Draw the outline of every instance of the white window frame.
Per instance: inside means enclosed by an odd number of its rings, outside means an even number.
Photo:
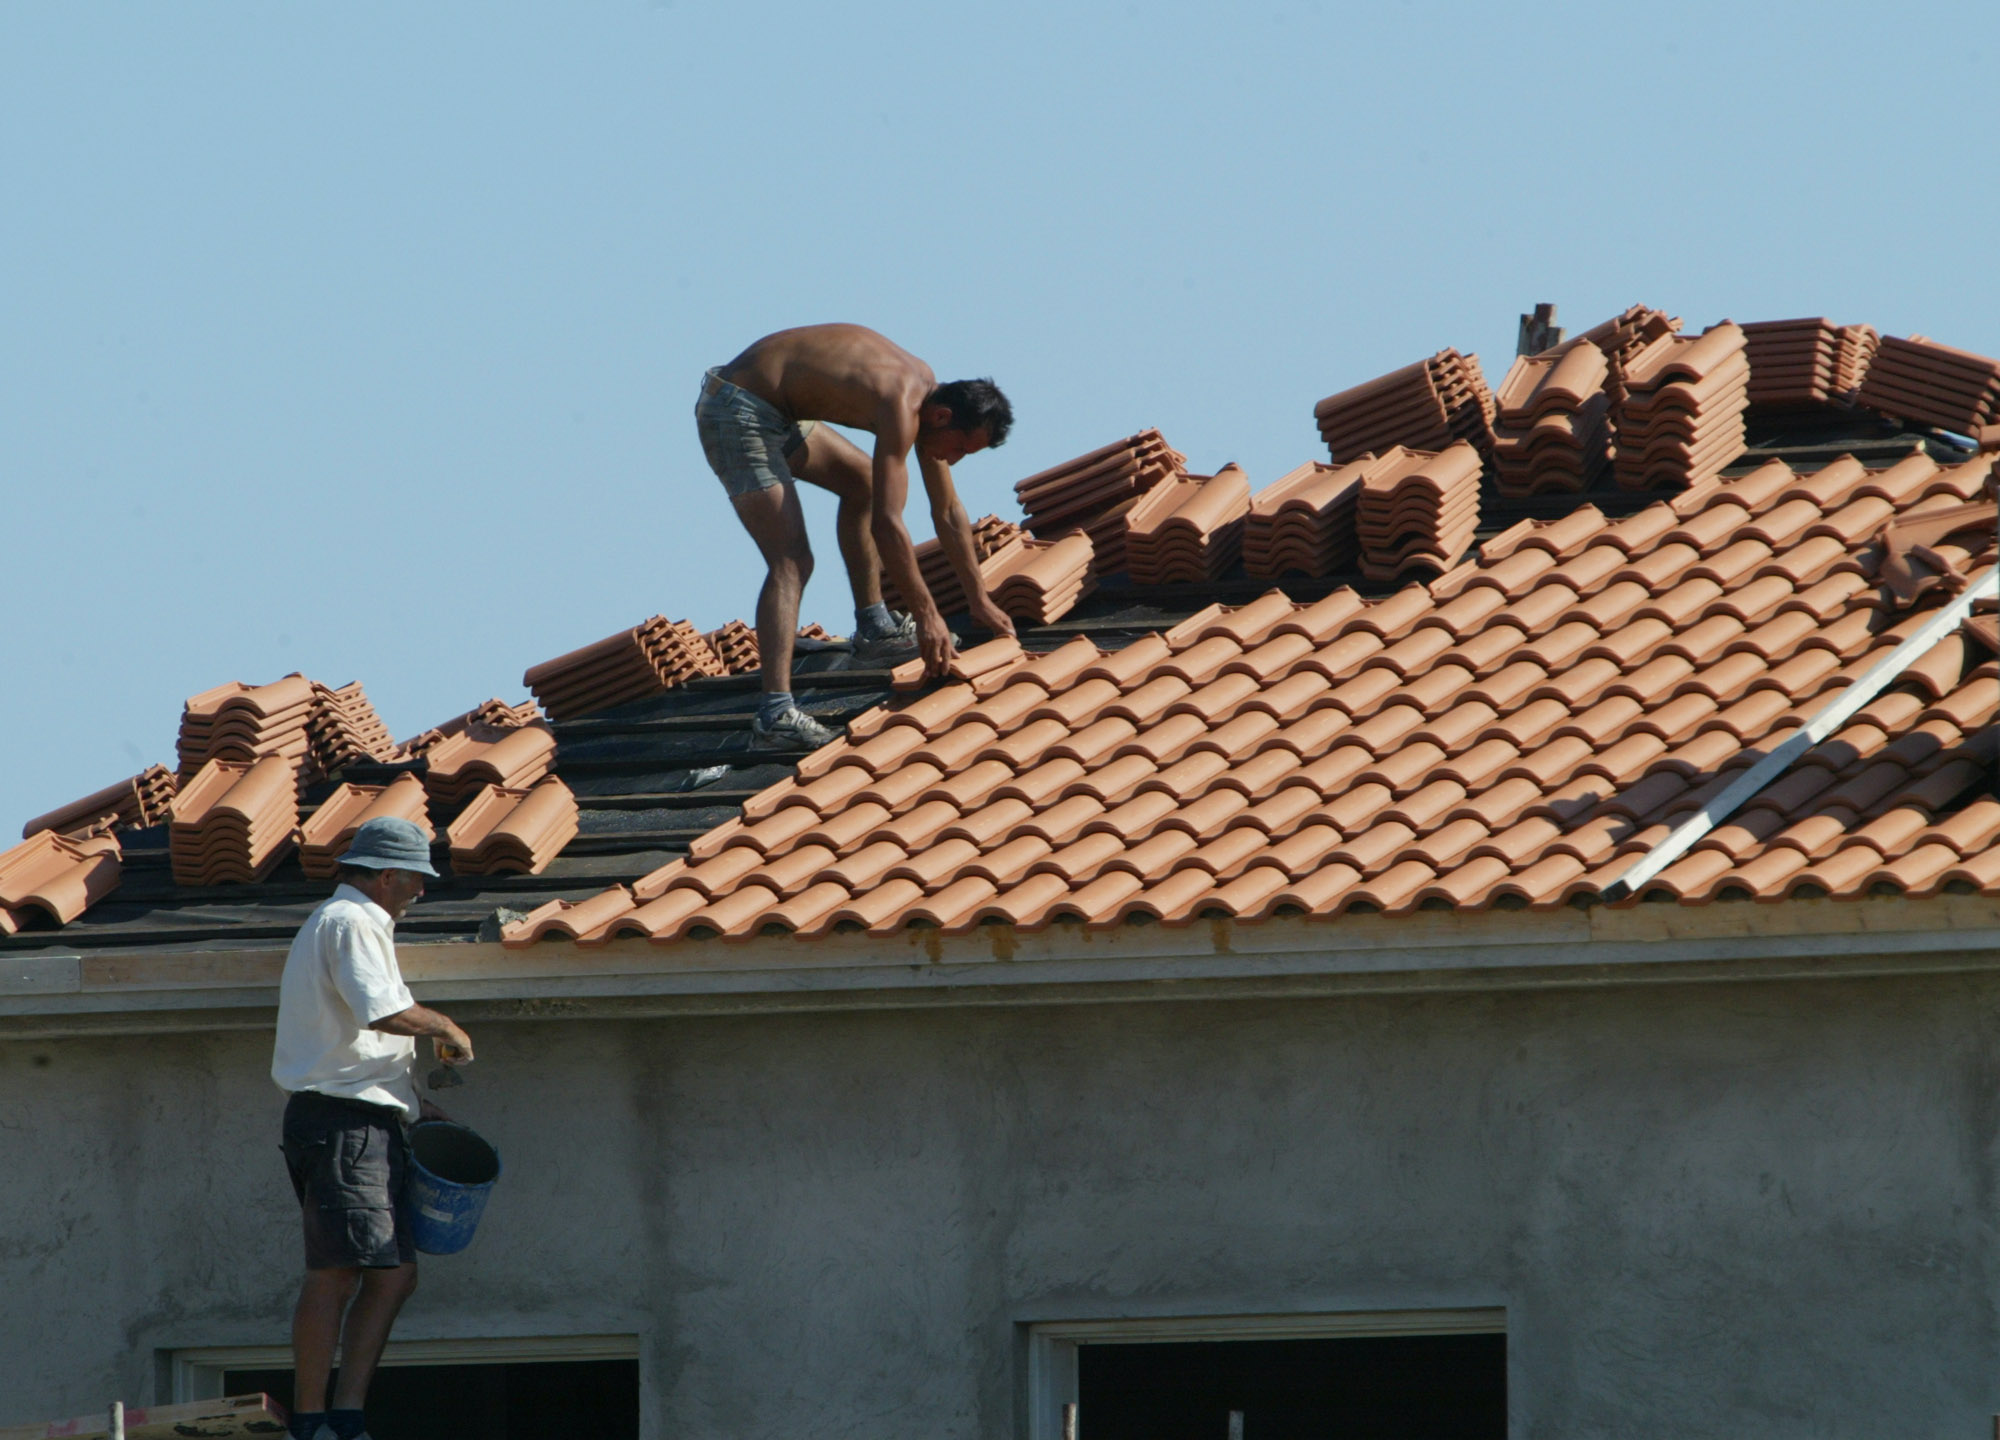
[[[1062,1440],[1062,1407],[1078,1400],[1078,1350],[1082,1345],[1350,1338],[1427,1335],[1506,1334],[1505,1309],[1497,1308],[1157,1317],[1027,1322],[1028,1440]],[[1088,1417],[1079,1415],[1079,1432],[1088,1435]]]
[[[380,1363],[385,1367],[404,1366],[566,1362],[612,1360],[639,1360],[642,1412],[645,1407],[644,1363],[637,1334],[594,1334],[562,1336],[390,1340]],[[168,1393],[160,1403],[182,1403],[223,1397],[223,1374],[231,1370],[289,1370],[294,1362],[289,1345],[182,1347],[168,1353]]]

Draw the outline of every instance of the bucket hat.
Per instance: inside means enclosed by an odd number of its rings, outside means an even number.
[[[399,869],[433,877],[439,876],[430,861],[430,844],[421,829],[411,821],[396,817],[384,816],[368,820],[355,833],[346,852],[339,859],[338,864],[375,869]]]

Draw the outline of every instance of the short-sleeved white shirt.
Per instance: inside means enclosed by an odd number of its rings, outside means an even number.
[[[286,1091],[310,1090],[385,1106],[400,1106],[413,1121],[420,1115],[412,1073],[416,1052],[415,1039],[368,1029],[371,1023],[409,1008],[415,1002],[401,976],[394,948],[392,917],[357,889],[344,883],[314,911],[293,940],[282,975],[272,1077]]]

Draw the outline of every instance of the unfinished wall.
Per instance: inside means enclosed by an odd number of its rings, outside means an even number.
[[[1616,989],[1460,997],[914,1011],[713,1020],[475,1025],[481,1058],[451,1107],[501,1145],[508,1170],[473,1249],[430,1261],[398,1337],[639,1331],[653,1436],[1013,1437],[1018,1417],[1016,1321],[1030,1316],[1506,1306],[1513,1436],[1931,1436],[1987,1434],[2000,1397],[1993,1216],[2000,986],[1982,979]],[[261,1035],[0,1044],[0,1423],[88,1411],[115,1395],[150,1399],[158,1351],[186,1345],[284,1342],[298,1248]]]

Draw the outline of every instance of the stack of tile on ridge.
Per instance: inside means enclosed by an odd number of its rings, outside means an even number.
[[[1616,407],[1627,393],[1626,372],[1632,360],[1654,342],[1681,329],[1681,319],[1642,305],[1634,305],[1619,315],[1590,328],[1574,338],[1589,341],[1605,354],[1609,367],[1605,388],[1611,404]]]
[[[715,653],[728,674],[740,674],[758,670],[761,663],[757,637],[754,629],[740,619],[731,621],[717,629],[706,633],[704,638]]]
[[[28,821],[22,831],[24,840],[45,829],[67,836],[105,828],[116,829],[146,828],[164,822],[178,787],[175,774],[157,764],[135,776]]]
[[[288,852],[298,828],[298,791],[291,761],[275,754],[253,762],[211,759],[182,788],[170,810],[169,849],[172,874],[177,883],[189,886],[260,881]]]
[[[505,873],[539,874],[579,832],[579,811],[575,796],[559,778],[550,775],[529,788],[490,786],[482,788],[448,830],[452,870],[459,875],[487,875]]]
[[[211,758],[251,761],[274,755],[283,757],[302,775],[312,754],[308,730],[316,691],[312,682],[296,673],[270,684],[255,687],[231,681],[187,700],[178,737],[179,778],[184,785]]]
[[[1092,545],[1087,535],[1076,530],[1056,540],[1040,541],[1018,534],[980,564],[981,581],[996,605],[1015,618],[1036,626],[1051,624],[1069,612],[1083,595],[1095,586]]]
[[[688,621],[670,621],[656,615],[638,626],[536,666],[527,671],[523,679],[550,718],[564,721],[655,695],[698,677],[726,674],[723,663],[701,634]]]
[[[1243,529],[1242,551],[1246,575],[1261,579],[1275,579],[1291,571],[1317,578],[1352,569],[1357,553],[1356,512],[1363,479],[1373,456],[1341,466],[1308,461],[1255,495]]]
[[[1517,357],[1500,386],[1493,455],[1501,494],[1518,497],[1545,492],[1580,492],[1592,486],[1610,462],[1609,398],[1604,388],[1611,372],[1606,354],[1590,341],[1580,337],[1537,354]]]
[[[1748,399],[1753,406],[1794,407],[1851,404],[1867,373],[1880,340],[1875,331],[1866,325],[1836,326],[1824,318],[1806,318],[1743,324],[1750,372]]]
[[[1694,337],[1667,334],[1634,356],[1625,370],[1626,397],[1612,408],[1616,443],[1614,469],[1619,486],[1629,490],[1680,490],[1700,486],[1718,475],[1746,449],[1744,415],[1748,402],[1749,367],[1742,328],[1726,320]]]
[[[1479,518],[1480,456],[1469,443],[1462,441],[1434,454],[1398,447],[1384,454],[1364,475],[1356,518],[1365,578],[1392,582],[1413,569],[1449,570],[1464,555],[1474,536]]]
[[[485,726],[495,730],[510,730],[536,724],[542,717],[533,700],[511,705],[492,697],[473,709],[397,744],[392,759],[406,760],[426,757],[438,744],[475,726]]]
[[[553,733],[545,723],[539,721],[506,730],[474,722],[461,732],[440,740],[423,756],[426,768],[423,784],[431,802],[442,811],[451,811],[467,802],[479,788],[488,784],[520,789],[532,785],[550,772],[557,748]]]
[[[1923,336],[1882,339],[1856,398],[1859,404],[1892,416],[1923,422],[1957,433],[1977,437],[1982,429],[2000,423],[2000,361],[1936,343]]]
[[[1090,537],[1093,548],[1093,572],[1100,577],[1126,569],[1126,522],[1139,498],[1167,479],[1184,472],[1186,457],[1169,447],[1157,429],[1149,429],[1022,480],[1014,488],[1024,514],[1024,526],[1039,539],[1051,539],[1078,528]]]
[[[1180,475],[1150,490],[1126,517],[1126,570],[1134,584],[1160,585],[1203,582],[1219,578],[1233,566],[1241,552],[1243,529],[1251,507],[1250,482],[1241,468],[1232,462],[1212,476]]]
[[[331,878],[352,837],[366,821],[389,816],[414,822],[432,840],[436,834],[429,820],[423,783],[413,774],[404,774],[385,786],[366,786],[343,782],[300,827],[300,865],[307,877],[319,879]]]
[[[941,614],[950,615],[965,610],[968,602],[959,579],[939,540],[934,537],[917,545],[915,551],[922,578]],[[1021,533],[1021,528],[995,515],[988,515],[972,523],[974,553],[981,562],[995,554]],[[881,577],[884,602],[893,609],[910,610],[910,605],[885,570]]]
[[[1491,447],[1494,400],[1475,355],[1462,355],[1450,347],[1427,359],[1319,401],[1313,412],[1333,462],[1342,463],[1398,446],[1439,452],[1458,440],[1468,440],[1484,455]]]
[[[119,841],[113,835],[64,836],[46,828],[32,833],[20,844],[0,854],[0,936],[15,934],[27,925],[29,909],[40,910],[58,924],[67,924],[119,885],[122,875],[122,853]]]
[[[322,774],[333,775],[349,764],[386,761],[395,757],[396,745],[358,681],[336,689],[316,683],[312,684],[313,702],[308,722],[308,735],[315,765]]]

